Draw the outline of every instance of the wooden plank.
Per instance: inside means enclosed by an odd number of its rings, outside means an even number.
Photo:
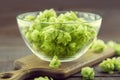
[[[17,71],[9,72],[13,74],[13,77],[9,78],[9,80],[11,80],[15,79],[20,80],[24,78],[22,77],[26,75],[27,76],[37,73],[41,74],[38,76],[43,75],[45,75],[53,77],[58,79],[63,78],[65,78],[71,75],[72,75],[77,72],[80,71],[81,68],[85,66],[91,66],[95,64],[108,57],[110,57],[114,55],[114,51],[111,49],[106,49],[103,53],[99,54],[91,52],[92,51],[89,51],[84,55],[77,60],[70,62],[65,62],[61,64],[63,65],[59,66],[61,67],[57,69],[53,69],[49,67],[49,62],[43,61],[39,59],[39,58],[34,55],[32,55],[19,59],[15,62],[16,68],[21,68],[21,69]],[[3,73],[0,74],[3,75]]]

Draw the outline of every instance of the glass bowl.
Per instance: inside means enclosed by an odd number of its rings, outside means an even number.
[[[81,19],[75,22],[73,21],[69,21],[65,22],[61,20],[62,21],[56,22],[52,22],[55,19],[51,19],[51,22],[45,22],[41,22],[38,20],[34,20],[34,21],[23,19],[27,16],[30,15],[36,18],[39,14],[39,12],[29,12],[21,14],[17,16],[17,21],[19,28],[20,34],[21,32],[22,37],[26,44],[30,49],[33,53],[41,59],[46,61],[50,61],[55,55],[58,56],[59,60],[62,62],[66,62],[75,60],[79,58],[84,54],[86,53],[86,52],[90,47],[92,43],[95,39],[96,38],[100,28],[102,20],[102,17],[97,14],[92,13],[75,11],[77,16],[78,17]],[[67,12],[68,11],[56,11],[57,15],[63,14]],[[72,16],[68,15],[67,15],[68,18]],[[46,27],[48,28],[42,28],[40,27]],[[43,18],[42,20],[44,20]],[[48,25],[49,27],[47,27]],[[32,17],[31,18],[32,20]]]

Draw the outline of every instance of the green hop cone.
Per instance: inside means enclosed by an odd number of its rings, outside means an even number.
[[[31,33],[29,32],[27,32],[25,36],[28,41],[31,42],[32,40]]]
[[[31,35],[33,41],[39,41],[40,37],[39,39],[40,35],[40,32],[37,30],[33,30],[32,34]]]
[[[113,41],[108,41],[107,45],[115,50],[116,55],[120,56],[120,44],[117,43]]]
[[[107,44],[109,47],[114,48],[114,47],[116,43],[113,41],[108,41]]]
[[[99,40],[95,40],[92,45],[91,48],[91,50],[97,53],[100,53],[104,51],[106,47],[106,45],[103,40],[97,39]]]
[[[57,56],[54,56],[52,60],[50,62],[49,67],[54,68],[58,68],[61,64],[61,63],[58,58]]]
[[[115,69],[114,62],[113,60],[108,58],[107,60],[102,61],[99,65],[99,66],[103,72],[107,72],[111,74],[112,74],[114,69]]]
[[[115,70],[120,71],[120,57],[116,58],[112,58],[113,62],[114,62]]]
[[[115,51],[116,55],[120,56],[120,44],[116,44],[115,47]]]
[[[32,15],[29,15],[25,16],[24,20],[31,21],[33,21],[35,18],[36,17]]]
[[[74,42],[69,44],[69,48],[72,50],[75,50],[76,47],[76,43]]]
[[[94,69],[89,67],[84,67],[83,69],[82,67],[81,74],[84,79],[88,79],[93,80],[94,78],[95,72],[94,74]]]
[[[44,77],[40,77],[33,79],[36,80],[53,80],[51,77],[50,79],[46,76]]]
[[[37,53],[42,52],[42,54],[48,56],[50,58],[51,58],[55,55],[59,58],[69,58],[74,56],[79,51],[80,51],[90,43],[95,37],[97,33],[96,31],[96,27],[91,26],[88,22],[87,24],[86,22],[87,21],[77,15],[79,14],[78,13],[70,11],[68,11],[64,13],[57,14],[55,10],[52,9],[41,11],[36,15],[32,15],[28,14],[28,15],[29,16],[25,15],[24,20],[25,20],[31,23],[32,21],[32,25],[24,26],[22,28],[22,33],[25,37],[25,39],[29,42],[33,49],[38,51],[39,52]]]

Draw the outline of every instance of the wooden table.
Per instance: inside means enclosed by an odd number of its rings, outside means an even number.
[[[31,52],[24,43],[22,39],[21,38],[17,38],[13,37],[12,38],[8,37],[4,38],[6,37],[1,37],[0,40],[0,45],[1,43],[0,48],[0,72],[12,71],[14,68],[14,60],[15,60],[17,59],[31,54]],[[111,74],[101,73],[101,71],[99,69],[97,64],[91,67],[94,67],[96,75],[95,73],[95,79],[98,80],[120,80],[120,73],[116,72],[114,73],[116,74]],[[64,80],[82,80],[82,78],[80,74],[80,71],[77,71],[79,72],[75,74]]]
[[[38,4],[37,4],[36,8],[34,5],[32,9],[28,9],[30,8],[28,7],[32,5],[32,1],[30,1],[30,2],[26,8],[25,9],[26,4],[23,4],[21,7],[20,4],[21,4],[25,1],[23,0],[18,0],[18,3],[17,0],[15,6],[11,5],[15,3],[15,0],[14,1],[14,3],[11,2],[12,1],[8,1],[7,5],[9,5],[10,6],[6,7],[3,5],[6,3],[5,0],[3,0],[4,4],[3,4],[0,2],[0,38],[0,72],[4,72],[13,70],[14,69],[14,65],[13,62],[17,59],[31,54],[32,53],[27,47],[23,41],[19,33],[16,22],[15,18],[19,13],[32,10],[38,10]],[[120,42],[120,12],[119,8],[120,8],[118,4],[119,2],[120,1],[116,2],[113,1],[108,4],[103,2],[104,4],[100,6],[100,5],[98,6],[91,2],[88,6],[89,7],[84,7],[84,5],[80,5],[83,7],[81,9],[78,4],[74,6],[75,5],[71,5],[72,4],[72,0],[71,3],[68,4],[68,6],[66,6],[66,9],[69,9],[70,6],[70,4],[72,8],[75,8],[75,10],[79,10],[93,12],[98,13],[103,17],[103,21],[101,29],[98,37],[106,41],[110,40],[114,40],[115,41]],[[120,73],[116,72],[115,73],[110,75],[110,74],[101,73],[97,65],[94,65],[96,75],[95,76],[96,80],[120,80]],[[75,74],[66,79],[67,80],[82,80],[79,70],[78,73]],[[59,7],[53,6],[51,7],[54,7],[59,10],[63,10],[65,6],[64,7],[65,3],[62,5],[62,2],[60,2]],[[51,6],[47,5],[47,7],[46,7],[43,5],[39,6],[42,10],[43,8],[48,8]],[[88,4],[84,2],[84,0],[81,4],[83,3],[87,5]],[[52,2],[48,3],[47,4],[52,4]],[[17,5],[17,4],[20,6],[19,8]],[[8,3],[10,2],[10,5]],[[95,5],[96,6],[94,6],[91,5]],[[107,6],[107,7],[104,6],[108,5]],[[114,6],[115,7],[110,7],[113,6]],[[99,3],[98,1],[97,4]],[[12,8],[7,8],[10,7]],[[94,0],[93,1],[94,3]],[[112,4],[113,2],[113,5]]]

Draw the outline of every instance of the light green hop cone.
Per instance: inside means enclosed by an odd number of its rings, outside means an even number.
[[[83,69],[82,67],[81,74],[83,78],[83,79],[90,80],[94,80],[95,72],[94,74],[94,69],[89,67],[84,67]]]
[[[114,61],[108,58],[108,59],[103,61],[103,62],[99,64],[99,66],[103,72],[107,72],[111,74],[112,74],[115,68],[114,63]]]
[[[27,45],[35,55],[39,57],[41,59],[47,61],[49,61],[56,55],[62,63],[63,62],[72,61],[77,59],[85,53],[89,48],[94,39],[96,38],[100,28],[102,18],[98,15],[93,13],[82,12],[76,11],[56,11],[53,9],[46,10],[37,12],[30,12],[21,14],[17,16],[17,20],[19,28],[19,29],[24,40]]]

